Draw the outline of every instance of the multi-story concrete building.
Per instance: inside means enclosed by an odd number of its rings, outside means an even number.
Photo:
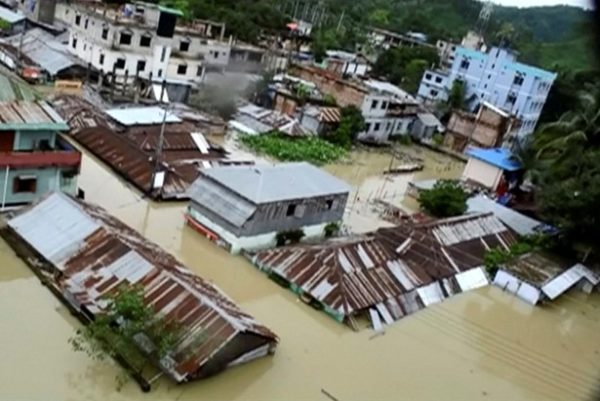
[[[0,75],[0,128],[0,205],[2,209],[6,206],[31,203],[50,191],[63,191],[73,195],[77,192],[77,179],[81,162],[81,154],[58,136],[58,132],[68,130],[68,126],[52,108],[45,102],[26,95],[27,89],[16,90],[20,85]],[[21,93],[19,97],[5,96],[11,93]]]
[[[125,76],[157,80],[176,80],[196,83],[201,82],[207,68],[225,69],[229,61],[231,42],[224,39],[225,28],[224,24],[198,20],[186,25],[177,23],[177,18],[181,16],[181,12],[154,4],[135,2],[115,9],[96,3],[59,3],[56,7],[56,20],[63,22],[69,29],[69,51],[105,74],[114,72],[119,81]]]
[[[463,82],[465,89],[465,100],[469,110],[475,110],[481,103],[485,101],[519,118],[522,123],[517,135],[522,136],[532,133],[535,128],[550,89],[556,77],[555,73],[517,62],[516,53],[508,49],[494,47],[487,53],[459,47],[455,53],[455,59],[450,70],[446,72],[429,70],[425,71],[418,93],[419,98],[427,102],[446,101],[455,81]]]

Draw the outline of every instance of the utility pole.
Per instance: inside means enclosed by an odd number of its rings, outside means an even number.
[[[340,32],[339,31],[342,26],[342,23],[344,19],[345,14],[345,10],[343,10],[343,11],[338,22],[337,29],[336,27],[336,32]]]

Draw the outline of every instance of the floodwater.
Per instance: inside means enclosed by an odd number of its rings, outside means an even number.
[[[0,241],[0,400],[261,400],[419,400],[587,400],[600,380],[600,294],[588,296],[575,292],[546,308],[534,308],[492,286],[460,295],[395,323],[376,337],[370,328],[355,332],[299,301],[293,293],[280,287],[241,258],[231,256],[183,225],[184,204],[157,205],[149,203],[90,156],[84,155],[80,182],[88,200],[97,203],[174,254],[194,271],[217,284],[246,310],[278,334],[281,342],[275,355],[225,372],[208,380],[177,386],[164,381],[150,394],[143,394],[134,383],[129,383],[118,393],[114,379],[118,368],[109,362],[96,362],[71,350],[66,342],[77,324],[61,305],[4,243]],[[372,174],[362,172],[354,165],[328,167],[357,185],[361,173],[366,181]],[[371,172],[386,166],[385,156],[360,154],[358,158]]]

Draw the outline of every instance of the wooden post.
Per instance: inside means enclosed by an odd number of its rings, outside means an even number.
[[[139,101],[139,88],[140,84],[139,79],[139,69],[136,68],[136,71],[134,81],[134,97],[133,102],[137,104]]]
[[[158,100],[160,104],[161,102],[162,104],[164,95],[166,84],[166,79],[163,79],[161,87],[160,96]]]
[[[115,81],[116,73],[116,61],[113,65],[111,80],[110,89],[110,97],[111,101],[113,100],[114,96]]]
[[[122,86],[122,95],[125,96],[126,94],[127,85],[128,79],[128,69],[126,69],[125,72],[124,78]]]

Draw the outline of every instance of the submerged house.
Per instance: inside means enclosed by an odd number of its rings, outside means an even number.
[[[200,177],[193,183],[188,192],[190,199],[186,218],[189,225],[213,240],[225,245],[231,252],[236,253],[243,249],[248,250],[276,246],[278,233],[302,230],[306,238],[319,237],[323,236],[325,227],[330,223],[336,223],[342,220],[350,190],[349,185],[324,171],[306,162],[271,165],[259,165],[247,167],[223,167],[203,171]]]
[[[317,245],[297,245],[261,251],[248,255],[253,263],[275,280],[288,286],[306,302],[324,311],[338,321],[357,327],[356,319],[362,316],[370,319],[373,326],[376,330],[403,317],[461,292],[487,285],[488,281],[483,265],[483,260],[486,250],[497,246],[507,248],[516,241],[515,235],[491,214],[478,214],[440,220],[431,223],[411,224],[390,228],[385,228],[361,237],[336,239]]]
[[[245,313],[222,291],[207,281],[195,275],[170,254],[97,206],[80,201],[60,193],[53,193],[33,205],[19,211],[7,222],[9,228],[2,233],[37,273],[46,277],[48,284],[55,294],[59,294],[82,321],[91,320],[107,309],[106,297],[124,286],[138,285],[143,287],[145,303],[153,308],[158,315],[165,318],[167,324],[174,323],[181,326],[181,333],[173,350],[155,364],[174,381],[180,383],[209,376],[229,367],[250,361],[274,352],[277,342],[276,335]]]
[[[202,170],[223,165],[250,164],[254,162],[245,160],[232,160],[224,149],[207,140],[203,133],[214,130],[214,124],[190,119],[184,120],[171,111],[164,111],[161,107],[155,106],[102,110],[97,110],[92,104],[73,96],[59,96],[52,102],[71,127],[70,136],[141,191],[155,200],[173,200],[186,199],[186,191]],[[163,118],[165,122],[164,134],[162,144],[160,140]]]
[[[487,189],[496,192],[505,192],[508,186],[515,182],[517,178],[517,174],[521,171],[522,167],[520,163],[514,159],[512,153],[507,148],[496,148],[486,149],[473,147],[467,149],[465,153],[468,157],[468,160],[462,175],[462,180],[480,185]]]
[[[501,266],[497,271],[493,281],[495,285],[529,303],[535,305],[541,302],[554,300],[573,288],[578,288],[587,293],[591,293],[600,284],[600,275],[587,267],[580,263],[574,264],[565,263],[558,261],[554,258],[537,253],[529,253]]]
[[[60,137],[59,133],[68,130],[68,126],[50,105],[44,101],[35,99],[26,94],[27,89],[5,77],[0,76],[0,207],[30,203],[38,199],[49,191],[63,191],[74,195],[77,191],[77,179],[81,163],[81,154]]]

